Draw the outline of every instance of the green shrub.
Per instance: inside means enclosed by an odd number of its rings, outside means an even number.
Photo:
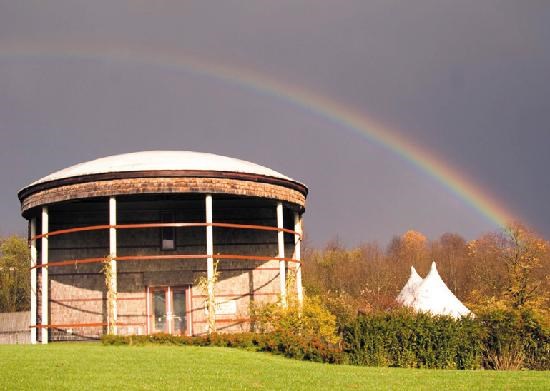
[[[520,369],[525,368],[529,369],[544,370],[550,369],[550,331],[544,324],[531,310],[506,310],[498,309],[481,313],[477,316],[486,331],[483,342],[484,348],[483,362],[485,367],[491,369]]]
[[[328,344],[336,345],[340,342],[340,338],[337,333],[336,321],[336,317],[323,305],[318,297],[305,297],[301,307],[296,300],[289,299],[288,305],[284,307],[277,303],[272,303],[251,307],[251,317],[256,330],[261,333],[272,332],[284,335],[296,334],[306,338],[313,337],[317,338]]]
[[[344,351],[350,363],[359,365],[457,369],[475,369],[481,367],[482,355],[482,331],[474,319],[466,318],[458,321],[450,317],[417,314],[404,310],[385,313],[381,313],[358,317],[343,329],[344,345]]]
[[[318,337],[306,336],[283,332],[261,333],[246,333],[222,334],[214,334],[194,337],[184,336],[176,336],[162,333],[149,336],[123,336],[105,335],[101,338],[103,345],[171,345],[180,346],[185,345],[231,347],[257,351],[269,352],[296,359],[320,362],[335,363],[341,363],[343,359],[342,351],[337,346],[329,345]]]
[[[528,310],[517,311],[497,309],[481,313],[475,318],[469,317],[456,320],[449,317],[424,314],[417,314],[404,310],[360,316],[343,328],[344,352],[350,363],[359,365],[436,368],[476,369],[482,367],[488,369],[527,369],[546,370],[550,369],[550,332],[541,320]]]
[[[151,344],[160,345],[191,345],[200,344],[203,338],[197,337],[179,336],[161,333],[150,335],[132,335],[126,336],[104,335],[100,338],[104,345],[135,345],[139,346]]]
[[[270,323],[268,317],[260,322],[265,332],[257,333],[213,334],[193,337],[158,334],[147,336],[120,336],[106,335],[101,338],[105,345],[139,345],[154,344],[234,347],[277,354],[296,359],[332,363],[348,362],[356,365],[454,369],[523,369],[550,370],[550,333],[544,322],[528,310],[515,311],[498,309],[479,313],[476,318],[468,317],[457,320],[447,316],[435,316],[403,310],[358,316],[343,327],[343,344],[330,343],[323,333],[318,333],[320,320],[315,315],[319,310],[324,314],[320,319],[326,319],[323,307],[313,306],[314,310],[303,312],[305,319],[296,319],[293,310],[287,318],[281,317],[282,310],[263,307],[263,316],[275,313]],[[333,322],[325,322],[332,327]]]
[[[338,346],[329,344],[325,341],[318,337],[312,336],[305,336],[287,332],[273,332],[265,334],[258,334],[258,350],[270,352],[277,354],[281,354],[287,357],[296,359],[319,362],[334,363],[341,363],[345,360],[341,350]]]

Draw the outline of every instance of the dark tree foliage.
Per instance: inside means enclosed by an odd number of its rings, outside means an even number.
[[[27,241],[20,237],[16,236],[12,236],[5,239],[0,240],[0,312],[12,312],[29,310],[30,305],[30,299],[29,260],[30,256]]]

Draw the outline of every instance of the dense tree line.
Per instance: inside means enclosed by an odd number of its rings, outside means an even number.
[[[501,232],[486,234],[469,242],[457,234],[447,233],[434,240],[429,240],[419,232],[411,231],[393,238],[386,249],[375,243],[366,243],[354,248],[345,248],[335,239],[322,249],[306,248],[303,266],[304,284],[308,293],[321,296],[331,311],[340,317],[353,316],[358,312],[370,312],[394,307],[396,297],[410,275],[410,267],[414,266],[422,277],[426,275],[432,261],[436,261],[440,275],[456,296],[473,310],[481,307],[522,308],[526,307],[536,309],[548,318],[547,310],[550,306],[550,244],[520,224],[511,224]]]

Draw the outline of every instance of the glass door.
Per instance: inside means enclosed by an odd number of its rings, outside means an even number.
[[[155,287],[149,288],[151,306],[149,310],[149,316],[151,320],[149,334],[160,333],[166,333],[180,335],[185,335],[189,334],[189,324],[190,319],[187,315],[188,307],[188,301],[190,297],[188,293],[189,287],[171,287]]]
[[[163,288],[156,288],[151,290],[151,300],[152,304],[151,319],[152,317],[150,334],[159,333],[168,333],[168,310],[167,289]]]
[[[186,292],[185,288],[176,288],[172,290],[172,325],[171,329],[172,334],[185,335],[187,330],[187,318],[186,314],[187,310],[186,299]]]

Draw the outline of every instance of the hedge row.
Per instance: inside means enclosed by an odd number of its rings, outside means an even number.
[[[550,331],[529,311],[513,311],[495,310],[480,314],[475,318],[469,317],[458,320],[442,316],[433,316],[402,311],[358,317],[343,328],[344,346],[344,353],[349,363],[360,365],[427,368],[464,369],[525,369],[550,370]]]
[[[402,311],[358,316],[342,328],[342,343],[336,346],[315,335],[304,335],[287,330],[265,333],[214,334],[207,336],[191,337],[160,334],[149,336],[103,336],[103,343],[115,345],[121,344],[132,345],[157,344],[237,347],[251,350],[271,352],[295,359],[334,363],[348,363],[358,365],[453,369],[525,369],[550,370],[550,330],[529,311],[508,311],[496,310],[476,316],[456,320],[449,317],[428,315]]]
[[[222,334],[213,334],[205,336],[178,336],[166,334],[156,334],[149,336],[120,336],[106,335],[101,338],[104,345],[144,345],[155,344],[180,346],[184,345],[207,346],[234,347],[257,351],[269,352],[283,355],[290,358],[319,362],[336,363],[343,363],[343,352],[336,346],[331,345],[314,336],[304,336],[287,333],[250,333]]]
[[[482,342],[483,331],[478,321],[468,318],[457,320],[448,317],[435,317],[425,314],[413,314],[409,312],[394,312],[360,317],[344,327],[343,333],[344,339],[344,351],[350,363],[358,365],[427,368],[477,369],[481,367],[483,347]]]

